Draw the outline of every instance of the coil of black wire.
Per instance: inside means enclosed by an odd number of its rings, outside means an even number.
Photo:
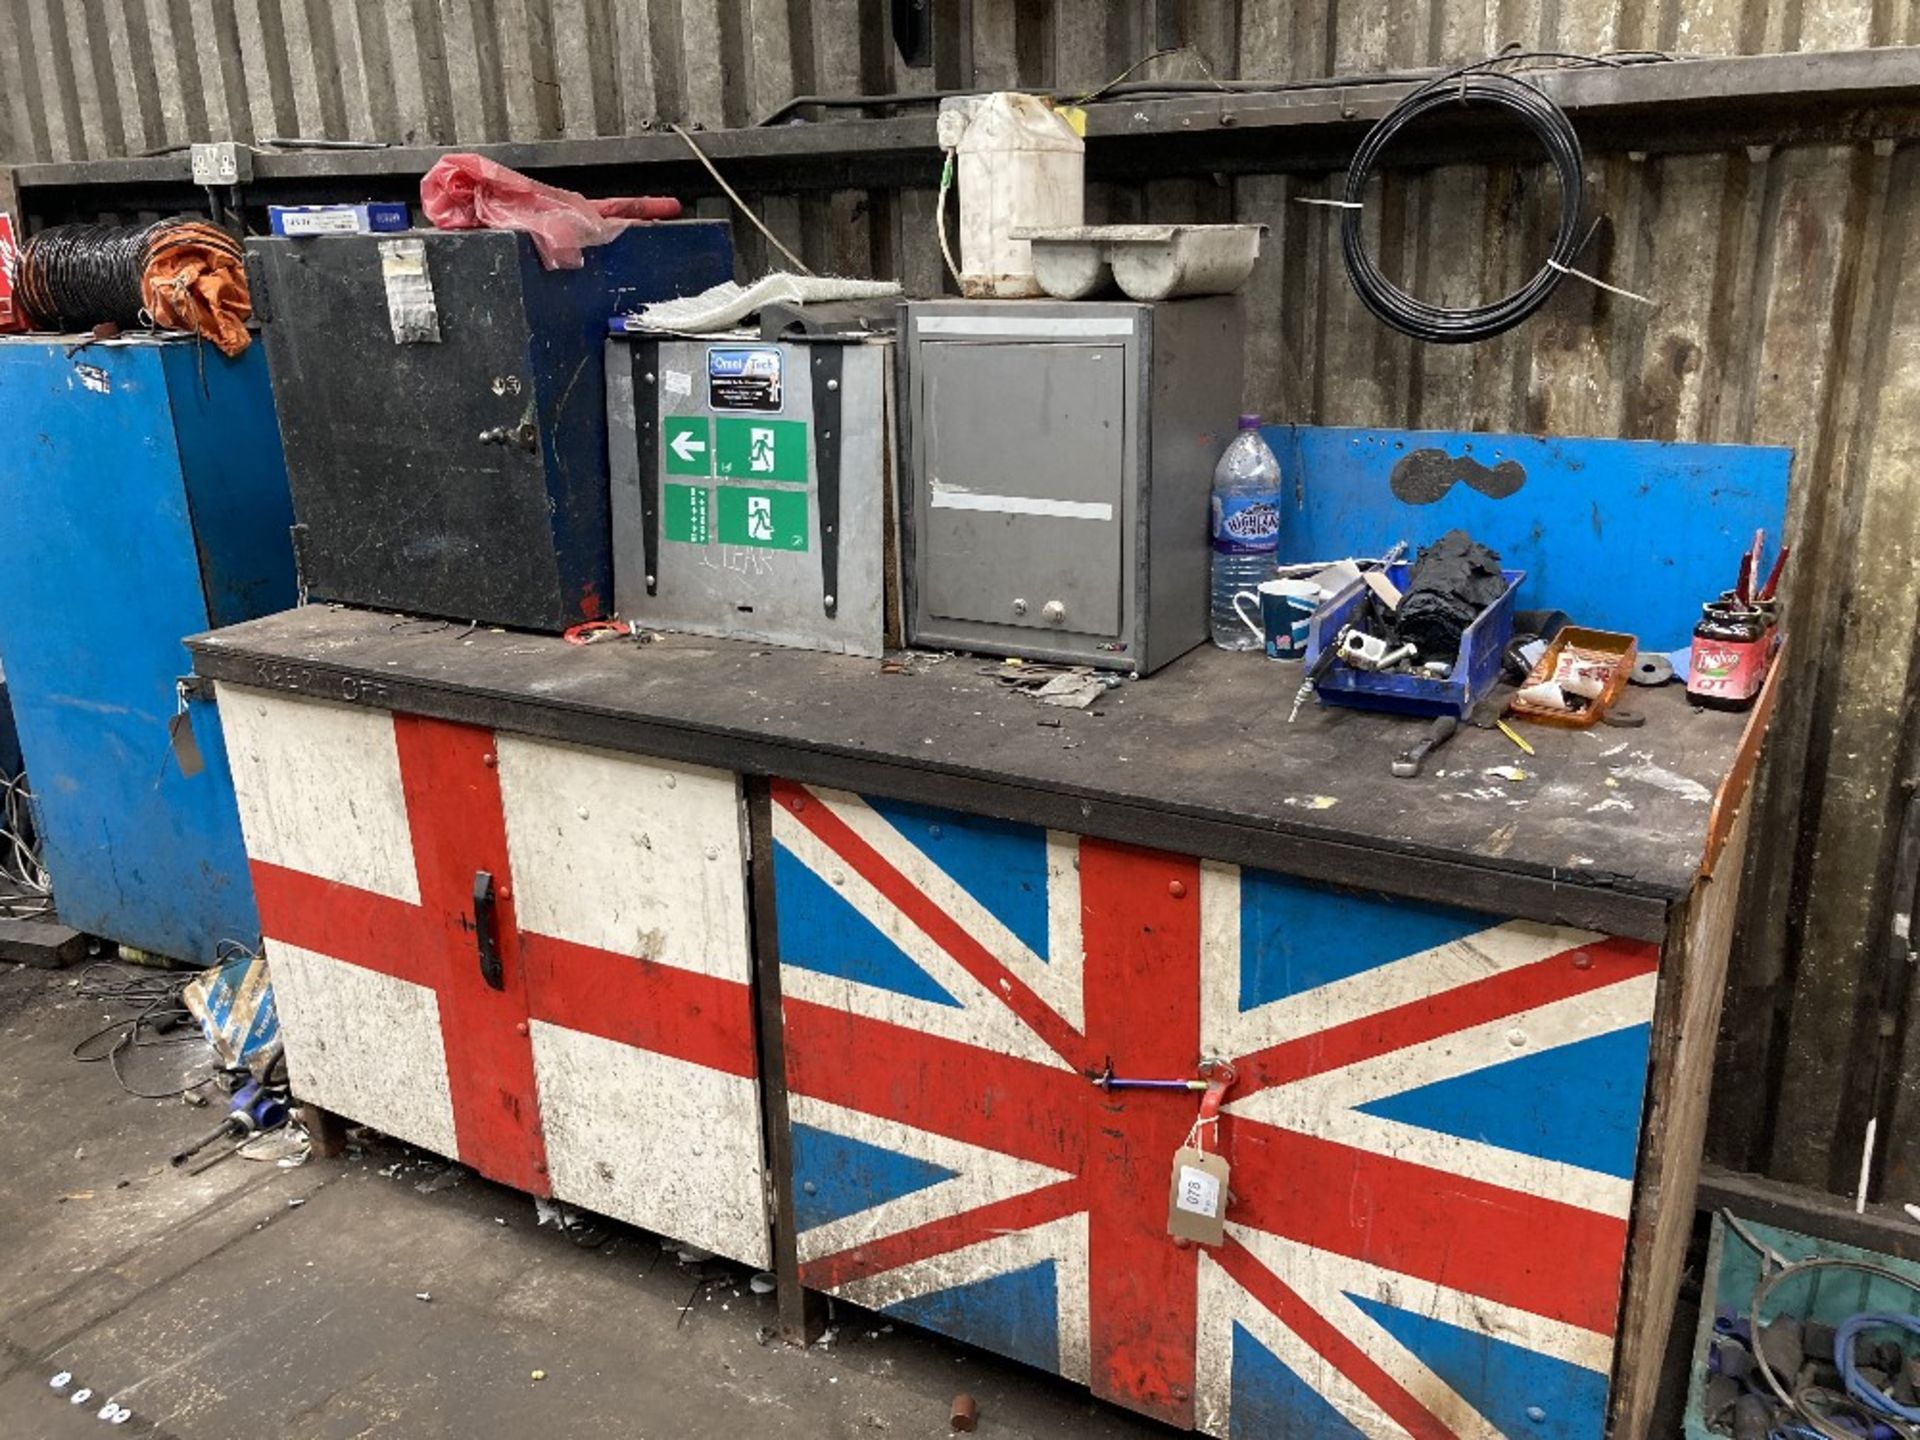
[[[1579,138],[1565,112],[1538,87],[1512,74],[1467,68],[1433,80],[1406,97],[1368,132],[1348,165],[1341,238],[1344,263],[1355,292],[1374,315],[1392,328],[1429,343],[1467,343],[1494,337],[1521,323],[1547,300],[1582,247],[1584,160]],[[1513,116],[1539,141],[1558,174],[1560,217],[1549,260],[1522,286],[1502,298],[1475,306],[1457,308],[1433,304],[1415,297],[1386,276],[1366,247],[1360,204],[1383,151],[1404,129],[1431,113],[1458,105],[1494,107]]]
[[[129,327],[139,324],[142,307],[141,284],[150,238],[168,221],[136,226],[81,224],[54,226],[31,235],[20,245],[16,262],[16,291],[35,329],[83,330],[105,321]]]

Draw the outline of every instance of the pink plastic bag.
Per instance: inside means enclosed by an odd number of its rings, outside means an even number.
[[[679,200],[659,197],[621,197],[595,201],[568,190],[546,185],[496,162],[468,152],[442,156],[422,179],[421,204],[428,219],[440,229],[504,228],[528,232],[544,267],[575,269],[583,265],[583,246],[606,244],[636,220],[673,219],[682,212]]]

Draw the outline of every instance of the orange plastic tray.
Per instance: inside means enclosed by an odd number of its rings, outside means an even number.
[[[1599,722],[1626,688],[1637,657],[1637,638],[1631,635],[1570,626],[1562,628],[1520,688],[1524,689],[1554,676],[1562,653],[1570,647],[1589,654],[1615,658],[1612,674],[1602,693],[1581,711],[1560,711],[1531,706],[1516,696],[1509,704],[1508,713],[1534,723],[1569,728],[1588,728]]]

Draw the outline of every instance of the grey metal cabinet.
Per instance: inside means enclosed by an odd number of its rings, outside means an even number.
[[[900,638],[897,552],[889,540],[894,512],[891,424],[894,367],[891,338],[826,336],[808,341],[682,340],[637,333],[616,335],[606,343],[615,599],[621,616],[661,629],[875,657]]]
[[[1236,301],[1217,297],[1164,304],[940,301],[908,305],[903,350],[910,419],[904,439],[911,498],[904,508],[912,642],[1146,672],[1176,658],[1205,637],[1208,497],[1213,465],[1232,432],[1241,391],[1241,328]]]

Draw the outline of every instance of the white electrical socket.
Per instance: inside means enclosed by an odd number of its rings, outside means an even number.
[[[200,187],[231,186],[250,182],[252,178],[252,148],[238,142],[226,141],[211,143],[194,143],[191,148],[192,179]]]

